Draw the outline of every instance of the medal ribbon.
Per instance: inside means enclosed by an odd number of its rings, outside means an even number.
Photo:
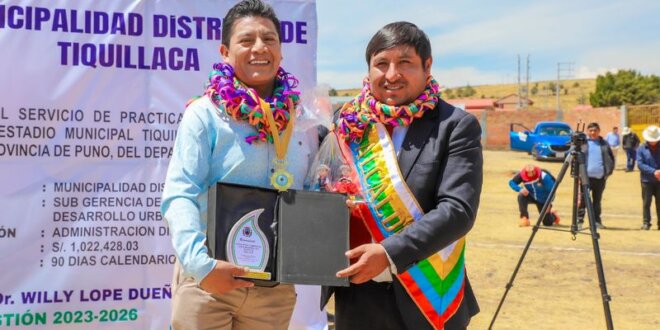
[[[276,153],[276,160],[274,160],[275,166],[277,169],[274,176],[277,176],[281,169],[285,174],[289,174],[286,170],[286,158],[290,140],[292,135],[295,119],[295,109],[289,113],[290,118],[281,137],[279,134],[270,105],[261,98],[258,98],[268,123],[268,128],[272,135],[274,148]],[[287,185],[272,184],[280,191],[286,191],[291,185],[293,180],[289,180],[291,181]],[[289,109],[294,109],[289,98]]]
[[[282,136],[279,135],[275,121],[271,109],[270,105],[266,102],[263,99],[259,98],[260,103],[263,110],[266,116],[268,123],[268,127],[273,137],[273,143],[275,148],[277,160],[281,162],[285,162],[289,144],[292,134],[294,124],[295,120],[295,112],[290,114],[290,119]]]

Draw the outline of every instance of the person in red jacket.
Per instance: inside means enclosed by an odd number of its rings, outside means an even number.
[[[530,203],[535,204],[540,213],[543,206],[546,202],[555,183],[555,179],[549,172],[538,167],[532,164],[527,164],[509,181],[509,185],[514,191],[518,192],[518,202],[520,214],[520,220],[519,227],[530,226],[529,216],[527,208]],[[556,212],[549,210],[543,220],[544,225],[549,226],[559,223],[560,219]]]

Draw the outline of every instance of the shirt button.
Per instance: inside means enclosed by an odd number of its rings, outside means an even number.
[[[270,171],[272,173],[276,172],[275,171],[274,168],[271,168]]]

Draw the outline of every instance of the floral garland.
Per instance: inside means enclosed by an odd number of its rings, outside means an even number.
[[[236,78],[233,67],[225,63],[215,63],[209,75],[209,81],[206,86],[205,93],[221,112],[224,107],[224,112],[236,120],[245,120],[256,128],[257,132],[246,137],[245,141],[250,144],[261,141],[273,143],[273,137],[269,130],[267,121],[255,90],[246,86]],[[289,121],[291,113],[295,114],[295,110],[300,100],[298,91],[294,91],[299,82],[296,77],[280,67],[277,73],[273,95],[265,98],[264,101],[270,104],[277,128],[278,133],[284,131]]]
[[[360,141],[363,135],[365,130],[370,123],[378,122],[395,127],[398,126],[409,126],[415,118],[420,118],[428,110],[434,109],[440,97],[439,85],[431,75],[427,81],[426,87],[423,93],[414,101],[408,105],[393,106],[381,103],[374,98],[371,91],[371,86],[368,79],[364,79],[362,92],[356,96],[353,101],[347,103],[341,108],[338,123],[339,134],[349,141]]]

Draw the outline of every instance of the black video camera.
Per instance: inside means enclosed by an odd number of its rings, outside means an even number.
[[[571,136],[571,140],[570,142],[575,148],[579,150],[580,147],[586,143],[587,139],[587,137],[585,133],[584,134],[585,123],[581,122],[577,122],[577,127],[575,131]]]

